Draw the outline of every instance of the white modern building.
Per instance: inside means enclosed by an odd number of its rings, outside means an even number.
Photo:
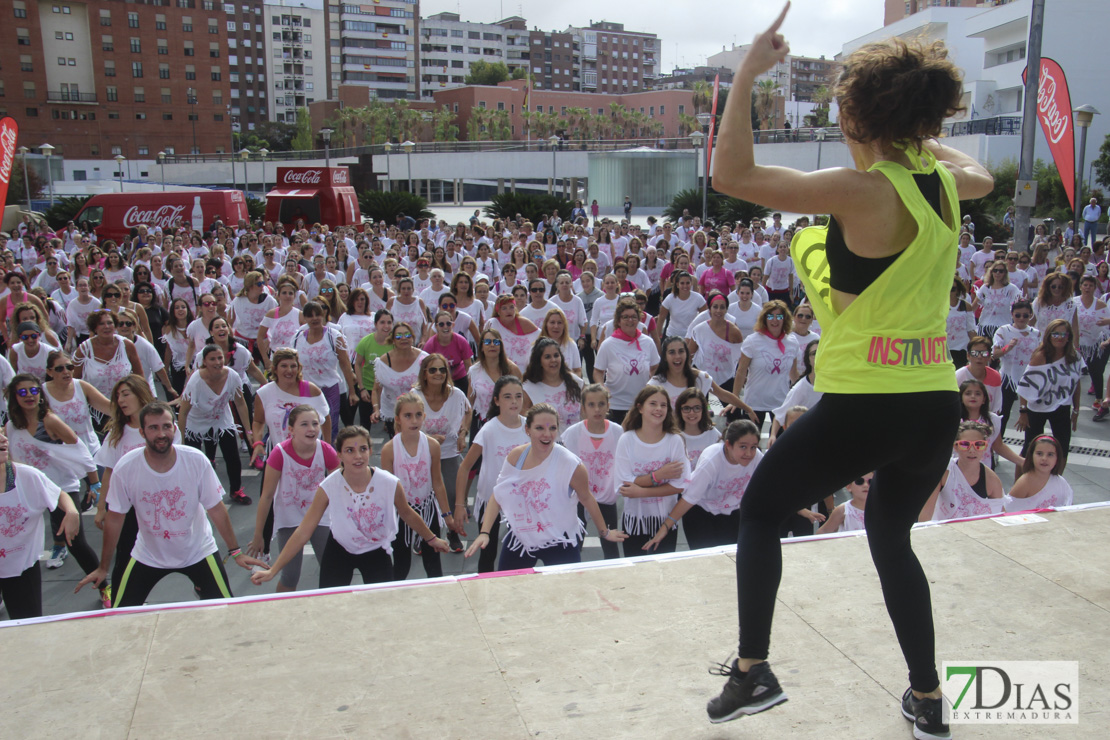
[[[472,63],[480,60],[492,64],[500,62],[506,63],[506,43],[507,29],[500,25],[463,21],[458,13],[443,12],[421,19],[419,32],[421,92],[424,100],[433,101],[433,93],[437,90],[464,85]]]
[[[265,0],[264,10],[267,56],[271,63],[271,92],[268,98],[270,120],[278,122],[296,122],[296,108],[304,107],[318,99],[328,98],[326,25],[323,0]]]
[[[375,0],[372,4],[333,3],[329,0],[326,9],[329,46],[327,60],[330,83],[334,91],[341,83],[367,86],[370,96],[384,100],[405,99],[416,100],[419,96],[417,29],[420,22],[417,0]]]
[[[840,60],[862,45],[892,37],[944,41],[954,62],[964,71],[964,103],[967,111],[951,119],[953,134],[967,134],[958,138],[960,148],[984,162],[995,164],[1020,157],[1020,136],[1015,134],[990,134],[978,132],[1020,131],[1024,94],[1022,76],[1025,66],[1032,0],[1017,0],[990,8],[929,7],[844,44]],[[1104,65],[1097,63],[1104,30],[1110,26],[1110,3],[1087,0],[1050,0],[1046,3],[1041,54],[1058,62],[1066,76],[1073,108],[1088,104],[1102,112],[1089,128],[1085,162],[1079,166],[1087,172],[1110,128],[1110,86],[1106,85]],[[1034,157],[1049,161],[1053,159],[1039,124]],[[1076,153],[1078,157],[1080,131],[1076,130]]]

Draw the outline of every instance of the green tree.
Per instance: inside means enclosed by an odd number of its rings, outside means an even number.
[[[526,79],[527,75],[527,71],[525,67],[517,67],[512,70],[511,75],[511,79],[516,80],[522,80]]]
[[[780,87],[778,83],[770,79],[764,79],[757,82],[754,88],[756,95],[756,102],[755,106],[761,124],[761,128],[766,129],[771,128],[776,116],[776,101]]]
[[[455,122],[456,116],[445,104],[438,109],[433,111],[431,115],[431,124],[433,131],[433,137],[436,142],[452,142],[458,140],[459,128]]]
[[[1110,186],[1110,134],[1107,134],[1099,150],[1099,156],[1094,162],[1095,181],[1105,186]]]
[[[302,151],[315,149],[315,139],[313,135],[311,121],[309,112],[307,108],[297,108],[295,128],[295,132],[290,143],[292,150]]]
[[[471,63],[469,72],[464,80],[467,85],[488,85],[493,86],[510,79],[511,74],[504,62],[498,62],[490,63],[483,60],[479,60]]]
[[[21,205],[26,208],[27,188],[24,183],[24,174],[22,157],[18,157],[13,162],[8,191],[6,197],[6,205]],[[27,170],[27,179],[30,185],[31,200],[37,199],[46,188],[47,184],[29,164]]]
[[[692,84],[693,98],[693,105],[695,114],[702,112],[708,111],[711,105],[712,97],[712,85],[708,82],[704,80],[697,80]]]

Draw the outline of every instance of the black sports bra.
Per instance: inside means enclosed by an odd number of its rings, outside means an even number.
[[[863,257],[850,251],[844,241],[843,234],[835,217],[830,216],[825,247],[830,270],[830,285],[834,290],[858,296],[887,269],[900,256],[901,252],[886,257],[876,258]],[[942,215],[940,198],[941,184],[939,175],[935,171],[927,174],[921,173],[913,174],[914,179],[926,200],[938,215]]]

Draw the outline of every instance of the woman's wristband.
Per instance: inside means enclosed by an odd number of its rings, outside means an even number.
[[[670,521],[672,527],[677,527],[677,521],[671,517],[670,516],[666,516],[664,520],[664,522]]]
[[[484,535],[488,537],[486,538],[491,538],[491,536],[489,532],[480,531],[479,534],[479,536]]]
[[[252,445],[252,449],[258,447],[266,446],[264,445],[266,444],[262,441],[255,441]]]

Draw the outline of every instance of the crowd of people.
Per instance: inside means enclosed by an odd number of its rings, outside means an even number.
[[[69,228],[52,235],[26,225],[8,241],[0,306],[6,350],[0,374],[6,392],[5,493],[20,513],[1,532],[0,591],[11,617],[41,614],[41,511],[51,510],[51,569],[72,553],[106,606],[139,604],[169,571],[189,575],[202,598],[229,595],[224,562],[254,569],[255,584],[279,577],[278,591],[298,588],[303,547],[312,543],[322,587],[350,583],[356,567],[366,582],[407,578],[416,553],[428,577],[442,575],[441,552],[476,554],[480,572],[578,560],[587,526],[595,525],[605,558],[675,550],[680,525],[691,549],[736,543],[741,497],[767,446],[822,397],[814,389],[821,330],[788,250],[792,238],[809,220],[787,225],[778,213],[748,224],[702,225],[696,217],[660,224],[549,216],[456,224],[423,220],[408,232],[379,223],[365,229],[214,222],[206,232],[139,227],[120,244]],[[964,418],[948,469],[920,519],[943,519],[1071,503],[1063,469],[1087,373],[1099,420],[1108,413],[1103,373],[1110,350],[1107,271],[1104,244],[1062,246],[1060,234],[1039,229],[1029,254],[997,248],[965,221],[957,246],[945,356],[957,369]],[[831,496],[782,523],[782,537],[862,528],[869,476],[848,485],[849,501],[835,507]],[[254,536],[240,550],[224,504],[250,506],[258,498]],[[100,558],[89,547],[75,512],[94,507],[105,545]],[[260,490],[247,493],[241,472],[248,464],[263,471]],[[1001,441],[1009,422],[1026,437],[1020,454]],[[226,465],[227,496],[212,467],[218,448]],[[910,347],[879,346],[872,350],[900,362]],[[220,559],[211,526],[224,538],[229,557]],[[374,451],[370,428],[381,428],[387,442]],[[471,518],[478,533],[464,544]]]

